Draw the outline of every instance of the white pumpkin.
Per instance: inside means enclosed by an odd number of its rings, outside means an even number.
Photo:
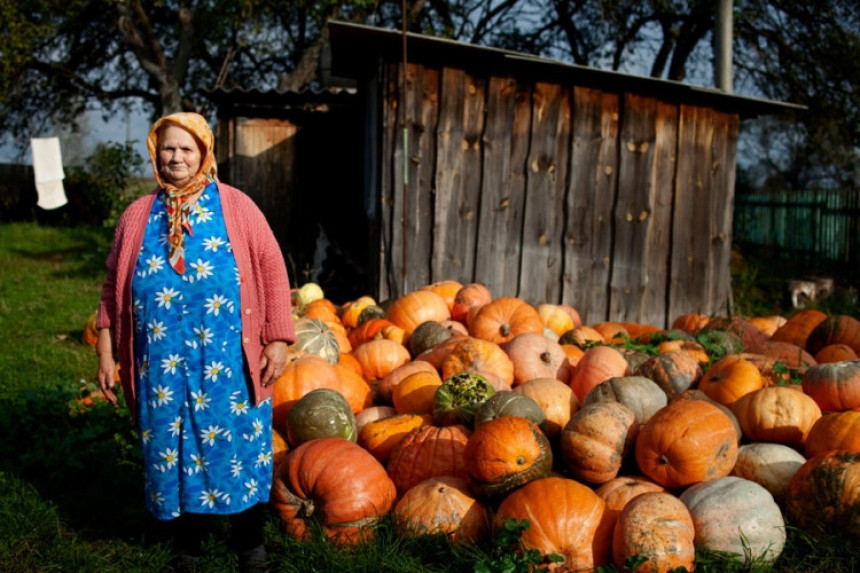
[[[768,442],[758,442],[743,445],[739,448],[737,461],[732,471],[733,475],[756,482],[770,492],[778,504],[782,504],[792,477],[806,460],[804,456],[790,447],[783,444]]]

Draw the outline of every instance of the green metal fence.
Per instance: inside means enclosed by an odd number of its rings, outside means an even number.
[[[860,237],[858,233],[858,219],[860,215],[860,190],[806,190],[735,195],[733,238],[734,243],[776,248],[784,253],[794,257],[810,259],[823,259],[836,262],[857,263],[860,258]]]

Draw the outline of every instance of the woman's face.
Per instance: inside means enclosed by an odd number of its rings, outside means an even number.
[[[176,187],[181,187],[197,174],[201,164],[202,155],[196,139],[187,131],[179,126],[168,125],[159,131],[157,149],[160,172],[165,179]]]

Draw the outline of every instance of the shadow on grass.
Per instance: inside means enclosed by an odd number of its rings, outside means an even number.
[[[7,251],[15,257],[50,264],[62,265],[61,269],[51,273],[50,276],[57,277],[102,278],[106,273],[105,262],[110,250],[113,234],[113,229],[98,227],[78,227],[63,230],[62,236],[50,232],[35,236],[35,241],[8,247]]]

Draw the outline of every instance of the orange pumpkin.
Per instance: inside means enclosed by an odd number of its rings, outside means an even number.
[[[703,392],[711,399],[730,408],[739,398],[749,393],[762,388],[764,384],[760,371],[754,364],[738,355],[729,355],[714,363],[704,374],[698,385],[698,389]]]
[[[480,283],[470,283],[463,286],[455,295],[453,304],[451,308],[451,319],[468,326],[468,317],[472,311],[492,301],[492,296],[487,287]]]
[[[828,363],[852,360],[856,360],[858,357],[857,353],[848,345],[840,343],[833,343],[825,346],[815,353],[814,360],[818,363]]]
[[[518,335],[529,332],[542,334],[544,330],[543,322],[536,309],[521,299],[513,297],[500,297],[482,306],[471,320],[468,326],[470,335],[474,337],[501,345]]]
[[[502,348],[511,360],[514,367],[514,376],[511,386],[516,386],[534,378],[556,378],[567,384],[571,374],[571,367],[567,355],[560,344],[542,334],[534,333],[525,333],[517,336],[504,344]]]
[[[860,452],[830,451],[810,458],[795,474],[790,483],[787,497],[786,508],[789,523],[803,530],[817,539],[825,539],[827,535],[838,534],[856,546],[860,543]]]
[[[557,305],[548,303],[537,304],[536,309],[546,329],[548,329],[558,337],[570,330],[574,328],[575,324],[571,315]]]
[[[400,414],[431,414],[433,410],[434,399],[436,391],[442,384],[442,380],[438,373],[434,371],[421,371],[413,373],[402,380],[393,390],[392,398],[395,410]]]
[[[657,412],[640,430],[635,447],[635,457],[640,470],[651,479],[667,488],[681,488],[706,480],[728,475],[737,459],[738,444],[736,432],[731,420],[717,406],[702,400],[675,400]]]
[[[739,338],[743,348],[755,351],[758,345],[768,340],[768,337],[752,324],[744,318],[737,316],[729,317],[712,317],[704,328],[700,332],[720,331],[730,333],[735,335]]]
[[[776,330],[787,322],[786,318],[779,315],[772,315],[770,316],[762,316],[750,318],[749,322],[757,328],[768,337],[772,337]]]
[[[328,299],[323,298],[314,300],[304,306],[301,313],[301,317],[313,318],[325,322],[336,322],[340,321],[336,307],[333,302]]]
[[[318,523],[326,537],[336,545],[353,546],[367,541],[374,535],[374,525],[392,509],[396,495],[394,484],[379,461],[359,445],[339,437],[310,440],[290,451],[274,477],[271,492],[272,507],[283,521],[286,532],[297,540],[306,541],[310,538],[313,522]]]
[[[620,323],[612,321],[607,321],[592,325],[593,329],[600,333],[604,341],[608,344],[623,344],[625,337],[629,338],[630,336],[626,328]]]
[[[357,443],[366,449],[378,460],[383,464],[387,463],[393,450],[411,431],[424,425],[429,425],[432,421],[430,416],[417,414],[403,414],[390,416],[366,423],[358,432]]]
[[[580,402],[569,386],[555,378],[539,378],[528,381],[514,388],[513,392],[530,397],[541,407],[545,416],[544,430],[546,435],[551,438],[559,436],[571,417],[580,408]]]
[[[368,341],[356,348],[352,353],[361,366],[363,378],[372,386],[377,386],[380,380],[397,368],[412,360],[408,351],[402,344],[382,338]]]
[[[392,450],[387,465],[388,474],[396,485],[398,494],[402,496],[412,487],[429,478],[447,475],[466,478],[464,451],[472,430],[462,425],[454,425],[442,427],[431,425],[423,425],[407,434]]]
[[[802,383],[803,391],[814,399],[822,411],[838,411],[860,408],[860,360],[847,361],[821,364],[811,367],[803,374]]]
[[[588,487],[574,480],[560,477],[548,477],[532,481],[506,496],[499,505],[494,522],[498,528],[508,520],[528,520],[532,525],[524,530],[520,539],[521,550],[536,550],[543,556],[559,554],[565,559],[558,567],[564,571],[589,571],[609,564],[611,558],[612,522],[606,518],[604,501]]]
[[[807,339],[805,347],[808,352],[814,354],[824,347],[831,344],[844,344],[850,347],[856,352],[860,352],[860,321],[852,316],[843,314],[829,316],[815,327]]]
[[[359,318],[363,310],[370,306],[376,305],[376,301],[371,297],[366,295],[342,305],[340,311],[340,318],[343,326],[349,329],[355,329],[360,323]]]
[[[799,370],[801,373],[817,363],[813,356],[800,347],[787,342],[773,341],[767,341],[760,344],[756,347],[755,351],[781,363],[788,368]]]
[[[695,530],[692,517],[686,506],[678,497],[666,492],[648,492],[638,496],[627,504],[617,520],[613,534],[613,561],[619,571],[624,570],[627,559],[636,555],[640,560],[645,559],[644,563],[635,569],[639,572],[661,572],[674,571],[679,569],[691,571],[695,568]]]
[[[415,290],[399,297],[389,307],[386,318],[401,328],[410,336],[416,327],[427,321],[444,321],[450,318],[450,312],[444,298],[431,290]]]
[[[702,369],[697,360],[687,353],[678,351],[662,353],[648,359],[637,367],[635,371],[636,375],[642,376],[653,380],[666,394],[668,399],[671,400],[697,383],[702,378]]]
[[[480,338],[468,337],[455,344],[447,355],[441,362],[441,375],[443,379],[447,379],[456,374],[465,372],[479,374],[485,377],[497,391],[509,390],[514,380],[514,367],[513,363],[506,353],[498,344]]]
[[[686,353],[695,360],[700,366],[705,367],[710,363],[710,357],[702,344],[694,341],[679,339],[671,339],[659,343],[657,349],[658,353],[662,354],[675,351]]]
[[[821,410],[813,399],[804,393],[786,386],[772,386],[759,389],[744,396],[736,401],[732,409],[740,424],[745,437],[751,441],[765,441],[798,445],[803,444],[814,423],[822,416]]]
[[[571,344],[584,349],[596,345],[605,344],[606,342],[602,335],[596,330],[589,326],[580,325],[575,327],[571,330],[564,333],[559,339],[560,344]]]
[[[671,326],[672,329],[683,331],[693,335],[697,334],[700,330],[706,326],[710,320],[709,316],[703,314],[691,313],[678,316],[673,322]]]
[[[384,328],[391,326],[395,326],[392,322],[384,318],[371,318],[350,330],[348,336],[349,341],[352,347],[356,348],[365,342],[373,339],[383,337],[382,333]]]
[[[775,331],[771,338],[772,341],[788,342],[802,348],[806,348],[806,342],[811,332],[823,321],[828,317],[825,313],[816,309],[804,309],[787,318],[786,322]]]
[[[428,290],[437,294],[444,300],[450,312],[453,308],[457,293],[464,287],[460,282],[450,279],[439,281],[420,287],[419,290]]]
[[[614,377],[627,376],[631,373],[629,364],[622,353],[612,346],[599,345],[588,349],[580,360],[570,379],[570,386],[581,404],[590,390],[604,381]]]
[[[593,484],[602,484],[616,477],[634,442],[639,431],[639,424],[633,411],[621,402],[605,401],[585,405],[572,416],[562,433],[560,439],[560,452],[564,468],[576,479]]]
[[[627,504],[634,498],[644,493],[651,492],[662,492],[667,491],[663,487],[649,479],[642,476],[619,476],[608,481],[595,489],[595,493],[604,500],[606,517],[611,522],[613,531],[616,520]]]
[[[528,419],[515,416],[503,416],[488,421],[478,426],[469,438],[464,451],[465,470],[474,491],[483,497],[499,497],[528,482],[548,475],[551,468],[553,458],[549,440],[535,423]]]
[[[488,537],[492,524],[492,513],[489,507],[472,495],[467,479],[451,476],[438,476],[423,481],[409,489],[396,504],[392,513],[392,520],[395,531],[401,537],[413,537],[442,534],[451,542],[472,544]]]
[[[414,373],[419,372],[438,373],[436,369],[429,362],[418,360],[413,360],[405,363],[392,370],[381,379],[375,387],[375,397],[374,402],[380,404],[393,404],[393,391],[395,387],[407,377]]]
[[[570,316],[573,322],[573,328],[582,326],[582,321],[580,313],[573,307],[569,305],[565,304],[559,304],[557,307],[566,313]]]
[[[833,450],[849,451],[860,453],[860,410],[849,410],[822,416],[814,423],[807,436],[805,443],[805,453],[808,458]]]

